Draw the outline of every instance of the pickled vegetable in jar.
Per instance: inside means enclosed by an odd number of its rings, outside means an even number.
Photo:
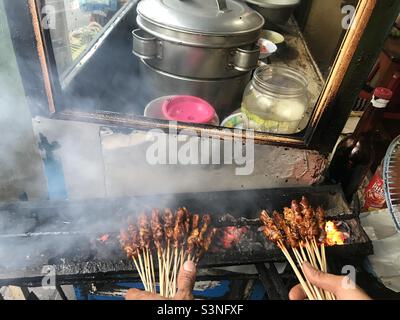
[[[308,83],[304,76],[303,76],[294,69],[286,67],[271,66],[267,65],[258,68],[255,72],[253,78],[247,86],[244,94],[241,108],[246,128],[258,131],[281,134],[293,134],[299,132],[299,124],[303,120],[307,108],[309,104],[309,97],[307,88]]]

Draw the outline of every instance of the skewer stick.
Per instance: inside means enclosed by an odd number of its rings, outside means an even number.
[[[325,249],[325,245],[326,244],[322,243],[321,248],[321,253],[323,266],[323,270],[324,272],[328,272],[327,266],[326,255]],[[330,300],[336,300],[336,299],[335,295],[328,291],[325,291],[325,293]]]
[[[293,253],[296,259],[298,264],[299,264],[300,268],[304,275],[303,263],[304,261],[301,257],[299,253],[296,248],[292,248]],[[305,275],[304,277],[307,283],[308,287],[310,290],[314,298],[314,300],[317,300],[317,295],[314,288],[312,286],[310,282]]]
[[[151,273],[153,285],[153,289],[155,293],[157,293],[156,286],[155,275],[154,266],[153,255],[150,249],[148,249],[150,261]]]
[[[308,256],[309,256],[312,263],[315,268],[319,268],[318,267],[314,251],[315,250],[311,249],[310,244],[307,238],[306,240],[306,249]]]
[[[147,256],[145,248],[143,248],[143,261],[146,277],[148,288],[149,290],[147,291],[151,292],[152,291],[150,278],[149,275],[149,270],[147,260]]]
[[[143,284],[146,291],[148,291],[147,288],[146,282],[144,277],[143,275],[143,271],[139,266],[137,260],[133,255],[132,258],[134,262],[136,268]]]
[[[326,263],[323,262],[322,253],[322,251],[323,250],[325,250],[325,246],[323,249],[322,248],[321,246],[321,253],[316,241],[315,237],[314,237],[311,243],[314,250],[314,252],[320,265],[320,270],[324,271],[322,272],[327,272]],[[324,292],[328,300],[332,300],[333,297],[331,293],[325,290],[324,291]]]
[[[315,253],[320,266],[320,270],[324,269],[323,268],[323,265],[319,250],[318,246],[314,237],[313,240],[312,239],[311,244],[313,248]]]
[[[138,254],[140,268],[141,268],[143,276],[145,281],[144,280],[144,284],[146,291],[149,291],[148,281],[147,276],[147,272],[146,274],[142,259],[140,250]]]
[[[306,248],[307,254],[310,258],[312,261],[313,267],[317,269],[319,269],[316,259],[316,255],[313,248],[312,249],[309,242],[307,238],[306,241]],[[327,291],[325,290],[321,290],[323,291],[320,291],[325,300],[331,300]]]
[[[305,280],[306,278],[308,285],[309,283],[310,288],[312,288],[315,293],[318,300],[326,300],[325,297],[325,296],[318,287],[310,283],[306,276],[305,276]],[[302,255],[303,261],[304,262],[309,262],[303,248],[300,245],[300,250]],[[301,264],[301,268],[304,275],[305,275],[304,270],[303,266]],[[300,257],[301,259],[301,256]]]
[[[172,287],[173,289],[172,293],[172,297],[174,297],[176,293],[176,281],[177,269],[178,257],[179,253],[178,252],[178,248],[177,246],[175,247],[174,266],[173,282]]]
[[[170,268],[170,241],[168,238],[167,243],[166,260],[165,266],[164,271],[165,269],[165,277],[166,293],[166,297],[169,298],[169,291],[170,276],[169,278],[170,273],[169,270],[170,272],[169,266]]]
[[[166,253],[166,249],[164,249],[162,253],[163,267],[163,271],[162,269],[163,275],[163,288],[164,296],[167,297],[168,297],[167,284],[168,279],[168,275],[166,270],[167,262]]]
[[[159,291],[161,296],[164,296],[163,285],[163,267],[161,257],[162,256],[161,252],[161,248],[158,248],[157,251],[158,266],[159,278],[158,276],[159,284]]]
[[[280,240],[278,243],[278,244],[280,248],[284,254],[290,264],[305,292],[309,300],[316,300],[308,287],[302,276],[291,257],[289,253],[284,245]]]
[[[321,253],[323,266],[323,270],[321,271],[327,272],[327,264],[325,250],[325,244],[322,244],[321,247]]]
[[[148,274],[149,281],[150,287],[150,292],[153,292],[153,284],[151,272],[151,266],[150,262],[149,251],[147,247],[145,252],[146,258],[146,267]]]
[[[180,268],[182,268],[185,261],[184,262],[185,256],[186,255],[183,247],[181,248],[180,261]]]

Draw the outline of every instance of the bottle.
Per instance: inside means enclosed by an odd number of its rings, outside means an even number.
[[[350,202],[360,186],[374,160],[374,155],[373,140],[376,130],[376,126],[381,120],[386,107],[393,95],[392,91],[386,88],[376,88],[371,102],[367,109],[360,120],[354,133],[341,141],[338,145],[335,153],[332,159],[329,169],[329,177],[331,182],[341,184],[347,201]]]
[[[383,168],[383,160],[381,164],[377,169],[375,174],[366,188],[364,194],[365,195],[364,212],[381,210],[387,207],[386,205],[386,201],[384,189]]]

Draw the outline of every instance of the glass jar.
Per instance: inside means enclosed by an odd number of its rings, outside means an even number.
[[[245,128],[265,132],[283,134],[293,134],[299,132],[299,125],[305,115],[306,110],[309,104],[309,97],[307,88],[308,84],[307,79],[294,69],[286,67],[266,65],[258,68],[254,73],[253,78],[247,86],[244,93],[241,109],[243,114]]]

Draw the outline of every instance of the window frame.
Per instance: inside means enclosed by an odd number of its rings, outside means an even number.
[[[379,53],[384,40],[397,16],[400,8],[400,0],[387,1],[369,0],[360,0],[355,16],[353,25],[346,34],[326,83],[312,114],[307,128],[298,135],[277,135],[259,132],[254,133],[255,143],[301,148],[315,149],[321,152],[331,152],[343,128],[361,89],[363,81],[368,75]],[[14,46],[18,54],[18,62],[29,105],[33,116],[38,115],[57,119],[95,123],[102,125],[116,126],[141,130],[160,129],[168,132],[170,122],[161,120],[150,119],[139,116],[108,112],[89,113],[64,109],[62,102],[62,95],[61,86],[55,64],[55,58],[52,52],[50,34],[40,27],[40,0],[28,0],[24,1],[5,1],[6,9]],[[206,134],[224,139],[229,139],[235,137],[245,137],[246,131],[206,125],[198,125],[178,123],[178,131],[190,129],[198,134]],[[124,11],[125,6],[108,24],[110,28],[117,23]],[[131,0],[127,5],[136,5],[139,0]],[[107,33],[106,27],[102,33]],[[100,35],[99,39],[106,39]]]

